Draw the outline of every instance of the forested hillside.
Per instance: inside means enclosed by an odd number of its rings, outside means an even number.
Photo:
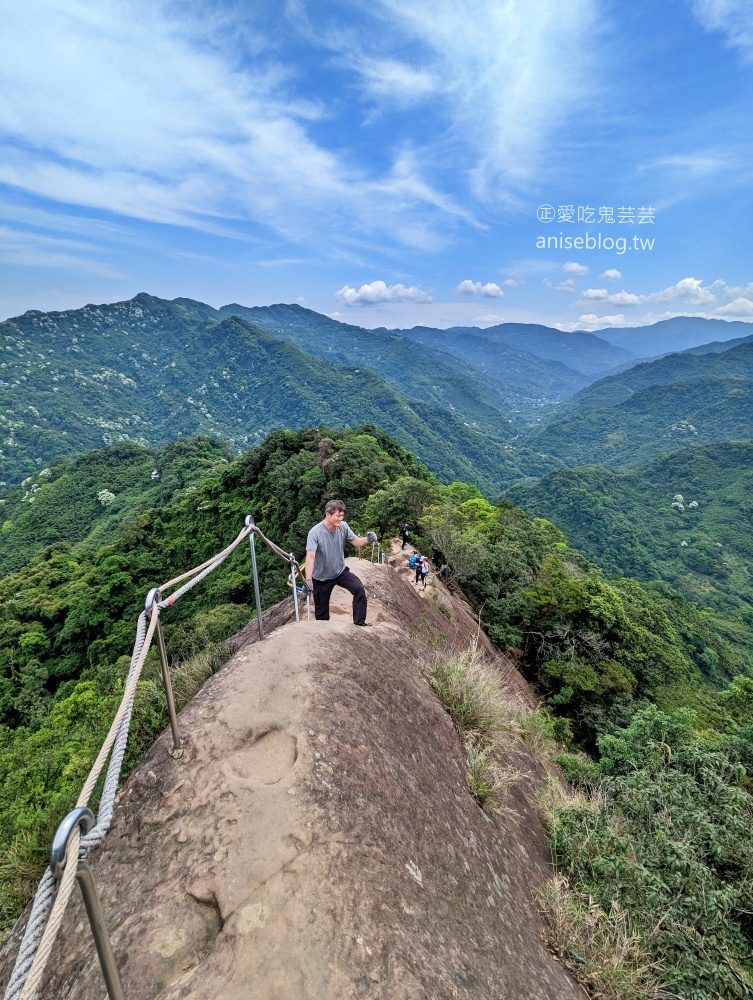
[[[273,336],[292,343],[313,356],[335,363],[369,368],[417,404],[424,402],[432,407],[442,403],[450,407],[460,418],[495,434],[509,422],[509,416],[536,404],[540,396],[548,393],[553,378],[564,387],[564,396],[585,383],[581,376],[570,382],[563,380],[555,365],[542,363],[533,356],[526,358],[507,351],[493,365],[488,357],[483,365],[467,360],[439,344],[434,348],[418,342],[401,331],[371,330],[337,321],[297,305],[277,305],[265,307],[247,307],[232,303],[219,309],[220,316],[240,316]],[[509,363],[511,359],[519,363],[518,367]]]
[[[675,452],[638,471],[620,473],[593,466],[554,471],[539,481],[515,484],[508,492],[507,497],[531,513],[549,518],[566,533],[572,544],[613,578],[628,575],[646,582],[663,581],[677,588],[691,601],[713,613],[715,624],[753,665],[753,443],[745,442],[700,446]]]
[[[126,445],[54,467],[32,502],[46,505],[54,541],[0,581],[0,833],[4,873],[2,907],[6,923],[30,890],[56,820],[69,808],[119,698],[135,627],[147,590],[225,547],[251,512],[269,537],[301,557],[308,528],[321,516],[322,501],[336,494],[347,502],[349,521],[359,532],[373,527],[386,537],[407,517],[416,527],[415,544],[450,565],[452,585],[461,584],[495,642],[518,650],[521,667],[547,701],[539,725],[569,750],[560,760],[578,786],[602,788],[602,808],[566,806],[557,813],[554,847],[564,871],[609,914],[615,903],[629,911],[630,925],[674,992],[700,998],[748,996],[750,931],[748,919],[753,862],[741,833],[753,820],[753,685],[750,662],[722,620],[708,614],[665,584],[646,588],[632,579],[606,580],[550,521],[528,516],[505,500],[491,505],[472,484],[443,485],[401,447],[373,427],[344,432],[317,429],[275,432],[260,445],[229,463],[221,447],[207,440],[183,441],[156,454]],[[201,661],[210,672],[221,662],[219,642],[254,616],[247,551],[244,547],[165,615],[166,640],[174,663]],[[129,760],[133,763],[165,721],[153,652],[139,689]],[[285,567],[265,550],[259,554],[264,607],[285,596]],[[122,470],[107,506],[90,497],[111,469]],[[21,500],[12,511],[10,535],[30,531]],[[85,485],[81,519],[76,519],[76,482]],[[22,544],[11,553],[16,566],[24,559]],[[110,518],[120,497],[122,519]],[[675,804],[669,818],[664,807],[668,795]],[[661,933],[649,933],[661,916]]]
[[[228,445],[216,439],[196,437],[181,439],[155,451],[129,442],[89,452],[75,459],[60,459],[30,478],[24,485],[8,490],[0,505],[2,547],[0,551],[0,576],[18,569],[57,541],[71,543],[74,552],[93,551],[115,538],[124,524],[140,511],[157,510],[173,501],[179,492],[197,480],[206,478],[231,461],[233,456]]]
[[[441,346],[458,354],[473,354],[478,348],[465,343],[470,339],[484,342],[490,357],[494,357],[493,348],[501,346],[544,360],[556,362],[560,366],[564,365],[567,374],[577,373],[591,378],[598,377],[616,366],[635,359],[637,355],[628,345],[617,347],[596,335],[582,331],[565,332],[536,324],[504,323],[482,329],[470,327],[451,327],[444,330],[422,327],[399,331],[406,336],[419,341],[425,347]]]
[[[223,318],[207,306],[181,299],[171,303],[141,294],[129,302],[58,313],[29,313],[0,325],[4,336],[2,438],[0,465],[5,481],[18,482],[45,467],[53,460],[124,440],[155,448],[181,436],[201,434],[225,439],[237,453],[276,428],[322,423],[343,427],[376,422],[430,465],[442,479],[465,478],[494,494],[532,465],[540,474],[556,464],[513,444],[503,445],[515,435],[507,419],[500,414],[495,426],[492,411],[476,392],[467,406],[486,423],[485,431],[454,415],[452,404],[424,390],[417,394],[399,392],[366,367],[344,367],[316,358],[234,316]],[[213,312],[218,321],[206,320]]]
[[[567,465],[601,465],[611,468],[637,468],[660,456],[690,445],[750,438],[753,434],[753,343],[744,343],[720,354],[674,354],[602,380],[587,388],[549,415],[547,424],[528,435],[527,442],[531,447],[562,460]]]

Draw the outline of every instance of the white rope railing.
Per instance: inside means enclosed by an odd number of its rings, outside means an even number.
[[[253,540],[255,535],[289,565],[296,621],[299,617],[298,596],[299,589],[304,592],[309,613],[310,590],[300,566],[293,553],[287,553],[264,535],[249,515],[243,528],[231,544],[210,559],[149,592],[146,609],[139,616],[129,672],[119,708],[76,802],[76,811],[87,806],[109,755],[110,760],[100,800],[96,824],[84,834],[75,820],[64,849],[65,865],[55,864],[56,869],[62,867],[62,877],[55,892],[56,880],[51,867],[47,868],[39,883],[28,922],[4,996],[4,1000],[35,1000],[76,879],[90,850],[101,843],[111,825],[122,764],[127,744],[136,689],[148,653],[156,634],[159,644],[174,741],[173,756],[178,757],[181,753],[166,657],[159,618],[161,611],[172,605],[222,563],[246,537],[250,538],[260,639],[263,634],[258,578]],[[113,962],[114,988],[103,965],[109,993],[113,997],[123,997]],[[385,552],[375,542],[372,546],[372,561],[385,562]],[[180,583],[184,584],[166,598],[163,593]],[[101,940],[97,940],[97,948],[102,961]],[[296,580],[299,575],[303,586],[298,588]],[[106,928],[102,927],[98,931],[106,936]],[[71,858],[77,859],[77,864],[69,863]],[[96,940],[98,929],[92,926]]]
[[[103,840],[111,824],[122,763],[127,743],[136,688],[153,638],[159,627],[159,611],[170,606],[221,564],[242,541],[255,531],[260,534],[253,524],[243,529],[229,546],[199,566],[170,580],[157,590],[161,593],[183,581],[188,581],[171,595],[153,603],[148,626],[146,610],[139,616],[131,664],[122,699],[113,722],[76,802],[76,807],[87,806],[108,757],[110,761],[100,801],[96,826],[83,836],[77,826],[71,833],[66,854],[67,859],[83,857]],[[45,871],[35,895],[31,913],[3,1000],[31,1000],[35,997],[69,900],[77,873],[77,865],[68,863],[64,867],[61,881],[55,893],[55,879],[50,868]]]

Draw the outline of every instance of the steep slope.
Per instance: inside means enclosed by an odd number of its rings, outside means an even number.
[[[240,316],[275,337],[294,344],[311,355],[332,363],[367,367],[415,402],[423,401],[433,408],[442,404],[463,420],[492,432],[495,437],[509,437],[510,389],[464,361],[437,350],[425,349],[408,338],[389,331],[375,331],[340,322],[297,305],[280,304],[267,307],[247,307],[232,303],[219,310],[222,316]]]
[[[134,441],[144,446],[157,446],[177,437],[200,434],[224,438],[237,450],[259,441],[273,428],[307,425],[350,426],[377,423],[432,467],[441,478],[468,478],[492,492],[518,476],[521,457],[508,453],[498,441],[511,433],[502,419],[493,438],[470,427],[432,399],[411,400],[366,368],[343,368],[313,357],[232,315],[216,324],[204,321],[207,308],[184,300],[171,303],[141,294],[130,302],[59,313],[29,313],[1,325],[6,343],[5,411],[0,421],[7,434],[1,454],[3,475],[16,482],[53,459],[120,441]],[[540,472],[553,464],[539,459]]]
[[[744,343],[720,354],[674,354],[597,382],[555,410],[548,423],[528,436],[530,446],[558,457],[569,465],[598,464],[613,468],[640,466],[663,454],[691,444],[744,439],[753,436],[753,343]]]
[[[576,1000],[582,993],[542,944],[544,928],[533,891],[549,871],[549,853],[534,807],[536,774],[525,748],[515,753],[515,766],[528,772],[528,779],[509,794],[504,813],[486,815],[466,790],[464,755],[455,730],[423,677],[430,639],[443,631],[447,618],[418,597],[391,569],[354,561],[351,566],[367,583],[377,624],[372,630],[354,630],[342,603],[330,622],[293,623],[239,652],[180,714],[187,749],[179,762],[171,759],[163,736],[128,782],[117,806],[114,827],[92,861],[128,1000],[185,1000],[259,998],[418,1000],[451,996],[460,1000]],[[102,986],[79,899],[75,900],[56,946],[43,992],[47,1000],[100,998]],[[526,695],[500,660],[514,698]],[[424,640],[414,637],[415,621],[424,621]],[[464,628],[472,635],[475,625],[469,615]]]

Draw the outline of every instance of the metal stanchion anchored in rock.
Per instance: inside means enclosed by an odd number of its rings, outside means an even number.
[[[126,749],[135,692],[152,640],[156,637],[166,695],[172,739],[171,755],[177,762],[184,753],[174,702],[168,658],[160,621],[161,614],[215,569],[248,537],[250,544],[253,584],[260,640],[264,638],[264,631],[255,544],[256,537],[287,564],[296,620],[300,620],[299,598],[304,595],[307,620],[311,618],[311,591],[293,553],[285,551],[265,536],[249,514],[242,530],[229,546],[200,565],[149,591],[136,627],[136,637],[123,697],[113,722],[73,809],[58,827],[52,845],[50,865],[40,881],[26,928],[3,1000],[40,1000],[39,990],[46,966],[76,880],[80,884],[108,996],[112,1000],[125,1000],[93,875],[85,860],[89,851],[102,842],[111,824],[123,757]],[[88,804],[108,757],[109,763],[96,819]],[[377,547],[377,561],[383,562],[381,547]]]

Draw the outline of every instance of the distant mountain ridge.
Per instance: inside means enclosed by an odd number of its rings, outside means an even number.
[[[165,301],[142,293],[130,301],[57,313],[30,312],[0,325],[4,338],[4,412],[0,413],[0,468],[5,479],[18,481],[52,460],[126,440],[154,448],[182,436],[205,435],[225,439],[238,451],[260,442],[272,429],[311,425],[347,427],[376,423],[428,464],[440,478],[473,481],[492,493],[520,475],[532,460],[541,473],[553,464],[501,443],[515,435],[506,417],[469,391],[469,403],[486,416],[487,430],[474,427],[441,399],[442,390],[413,392],[408,371],[405,375],[407,393],[397,390],[367,367],[346,367],[315,357],[245,321],[190,300]],[[449,374],[442,377],[449,393]]]
[[[548,423],[528,435],[527,442],[532,448],[560,459],[567,465],[602,465],[611,469],[637,468],[660,456],[692,444],[744,440],[753,437],[753,345],[753,341],[741,343],[727,351],[711,354],[673,354],[655,361],[637,365],[618,375],[605,378],[583,390],[551,413]]]
[[[609,346],[588,334],[565,334],[543,327],[531,327],[528,341],[521,335],[515,345],[481,328],[448,330],[420,327],[408,330],[366,329],[337,321],[297,305],[274,305],[266,307],[247,307],[234,304],[220,308],[221,315],[239,315],[275,336],[288,340],[315,356],[350,364],[360,361],[401,389],[409,378],[420,392],[424,375],[432,393],[445,392],[448,385],[468,396],[468,382],[474,386],[473,395],[480,393],[485,400],[505,414],[525,414],[569,396],[625,358],[633,358],[629,352]],[[580,348],[575,357],[568,338]]]
[[[724,342],[736,338],[745,339],[753,336],[753,323],[748,322],[682,316],[660,321],[650,326],[609,328],[595,331],[595,336],[615,346],[627,349],[640,356],[653,357],[661,354],[686,350],[715,342]]]
[[[471,327],[452,327],[444,330],[422,327],[399,331],[404,335],[430,346],[436,343],[450,345],[459,353],[463,353],[463,341],[467,338],[476,338],[509,348],[544,360],[555,361],[560,365],[564,364],[568,370],[582,375],[598,377],[617,365],[636,357],[636,352],[624,347],[616,347],[597,335],[580,331],[565,332],[537,324],[506,323],[482,329]]]
[[[309,424],[343,426],[376,423],[431,465],[439,476],[475,481],[491,492],[523,476],[539,475],[563,462],[601,461],[610,464],[654,458],[650,449],[630,458],[631,444],[619,445],[620,427],[606,430],[613,436],[603,454],[589,449],[600,431],[565,426],[577,414],[627,403],[635,416],[642,404],[631,397],[654,386],[646,405],[668,411],[657,386],[703,376],[748,379],[748,372],[734,368],[750,337],[706,345],[720,360],[716,370],[704,369],[700,348],[646,366],[628,351],[588,332],[567,333],[538,325],[504,324],[488,328],[369,330],[337,321],[296,304],[248,307],[233,303],[218,309],[186,297],[168,301],[142,293],[130,301],[55,313],[29,312],[0,324],[5,346],[0,374],[4,405],[0,413],[0,475],[17,481],[54,459],[125,440],[153,448],[181,436],[201,434],[224,438],[238,451],[261,440],[271,429]],[[750,431],[744,414],[722,421],[721,409],[709,423],[718,425],[711,436],[746,436]],[[744,409],[747,382],[717,389],[727,409]],[[548,410],[554,419],[530,439],[523,428]],[[719,323],[699,319],[690,330],[719,333]],[[724,324],[726,335],[748,325]],[[614,376],[615,367],[629,366],[626,372]],[[673,327],[675,339],[687,328]]]

